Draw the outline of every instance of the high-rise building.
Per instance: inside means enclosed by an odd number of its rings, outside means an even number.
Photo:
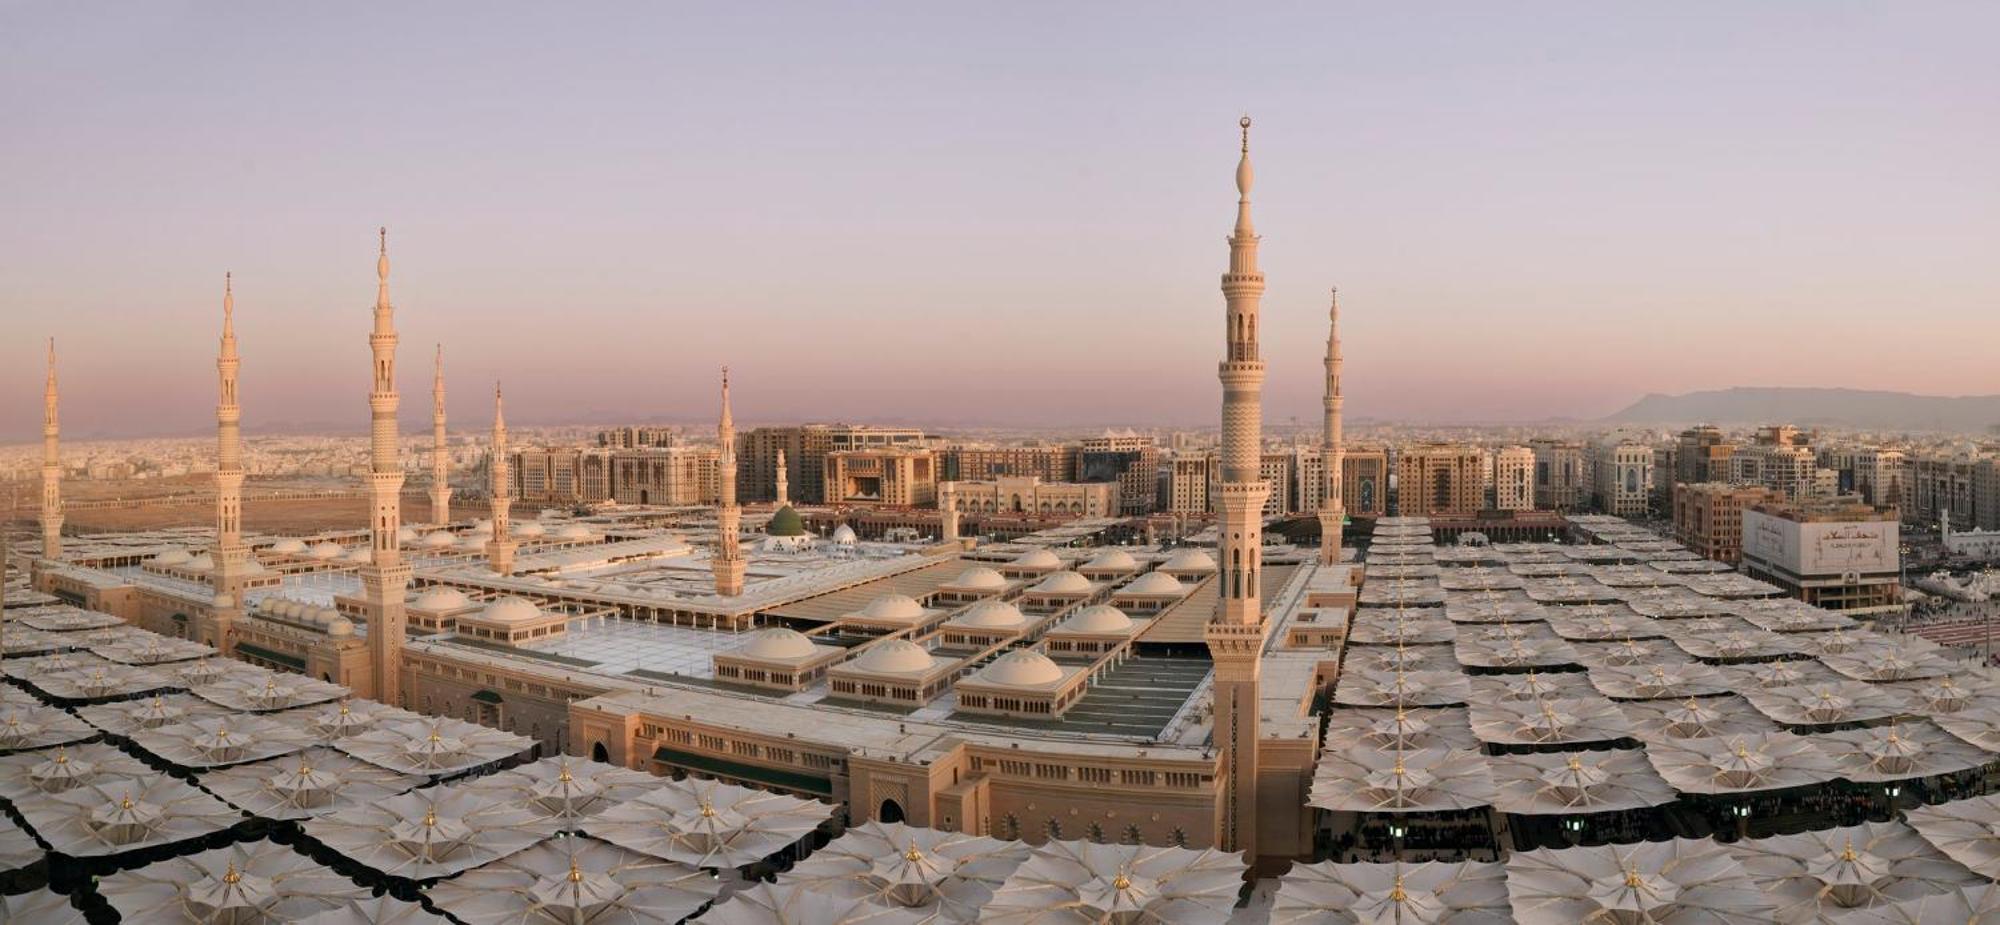
[[[1210,484],[1216,478],[1214,453],[1206,451],[1176,453],[1170,460],[1166,504],[1171,513],[1185,516],[1206,514],[1212,512]]]
[[[1691,550],[1709,559],[1734,565],[1741,560],[1743,540],[1742,512],[1754,505],[1784,501],[1782,494],[1762,485],[1740,485],[1721,482],[1686,483],[1678,487],[1674,495],[1673,519],[1676,539]]]
[[[1756,505],[1742,512],[1742,568],[1748,575],[1777,585],[1807,603],[1827,609],[1884,612],[1896,607],[1901,600],[1900,529],[1896,509],[1849,502],[1804,504],[1781,502]]]
[[[1387,513],[1390,480],[1387,451],[1380,447],[1343,448],[1342,470],[1343,502],[1348,515],[1378,517]]]
[[[1713,425],[1699,425],[1680,432],[1676,443],[1675,468],[1671,474],[1672,482],[1687,484],[1727,481],[1728,461],[1736,449],[1721,429]]]
[[[737,489],[746,501],[769,501],[775,499],[778,450],[785,451],[789,487],[796,503],[813,504],[828,503],[826,458],[829,453],[847,450],[880,449],[895,446],[924,444],[927,438],[921,429],[838,424],[808,424],[754,428],[743,435],[739,444],[740,464]]]
[[[1583,505],[1589,493],[1590,477],[1586,470],[1586,456],[1583,443],[1547,438],[1535,438],[1528,443],[1535,457],[1534,491],[1536,508],[1561,512],[1577,509]]]
[[[1120,501],[1124,514],[1144,514],[1154,509],[1154,487],[1160,462],[1160,451],[1151,438],[1131,434],[1107,435],[1083,439],[1075,454],[1075,472],[1072,480],[1079,482],[1117,482],[1120,487]]]
[[[511,450],[509,455],[510,483],[513,496],[525,502],[569,505],[602,503],[614,499],[612,451],[592,447],[558,446],[554,447],[533,447]]]
[[[1534,477],[1535,455],[1532,449],[1525,446],[1512,445],[1503,447],[1494,453],[1493,507],[1499,510],[1522,511],[1535,509]]]
[[[1065,444],[1021,446],[974,446],[955,444],[938,450],[940,477],[945,480],[960,481],[989,481],[1011,476],[1039,478],[1046,482],[1070,481],[1077,468],[1078,446]]]
[[[1484,454],[1475,447],[1460,444],[1429,443],[1402,447],[1396,455],[1396,477],[1397,511],[1400,516],[1421,516],[1476,513],[1484,507]]]
[[[717,447],[679,445],[670,447],[642,447],[612,451],[611,456],[612,498],[620,503],[669,506],[714,505],[720,502],[720,453]]]
[[[1602,512],[1623,517],[1641,517],[1647,513],[1652,476],[1653,453],[1649,446],[1631,441],[1607,440],[1590,446],[1590,464],[1594,502]]]
[[[1907,460],[1901,451],[1869,448],[1855,452],[1853,463],[1853,490],[1870,504],[1881,506],[1901,506],[1906,503],[1905,495]]]
[[[596,444],[601,447],[615,449],[630,449],[644,447],[673,447],[681,444],[679,428],[666,427],[625,426],[601,431],[596,436]]]
[[[915,446],[884,446],[875,449],[834,451],[825,456],[825,504],[899,507],[930,507],[936,502],[937,473],[933,450]]]

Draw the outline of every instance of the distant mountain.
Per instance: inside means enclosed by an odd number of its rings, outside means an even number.
[[[1896,392],[1829,388],[1738,387],[1677,395],[1649,394],[1630,406],[1603,419],[1607,423],[1663,424],[1676,423],[1759,424],[1789,423],[1804,426],[1830,426],[1921,431],[1984,432],[2000,427],[2000,395],[1945,397]]]

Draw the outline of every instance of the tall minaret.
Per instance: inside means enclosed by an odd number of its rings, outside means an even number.
[[[729,393],[728,368],[722,369],[721,410],[718,429],[719,455],[720,504],[717,519],[717,547],[712,565],[716,591],[720,596],[735,596],[742,593],[746,567],[739,544],[740,518],[736,489],[737,467],[735,436]]]
[[[1256,857],[1257,757],[1260,657],[1265,630],[1260,602],[1262,511],[1269,487],[1261,480],[1261,388],[1265,371],[1258,352],[1259,305],[1265,286],[1257,261],[1259,239],[1252,225],[1249,194],[1254,180],[1248,152],[1249,117],[1242,118],[1242,152],[1235,176],[1240,195],[1234,232],[1230,238],[1230,267],[1220,280],[1226,303],[1226,355],[1218,370],[1223,389],[1219,540],[1218,605],[1205,634],[1214,664],[1212,739],[1220,747],[1224,768],[1224,823],[1218,839],[1220,847]]]
[[[960,517],[958,509],[956,481],[944,481],[939,483],[938,492],[938,503],[941,521],[941,543],[957,543],[960,539]]]
[[[516,544],[511,537],[510,519],[511,503],[511,471],[501,388],[496,382],[495,395],[495,413],[493,426],[491,456],[489,464],[490,484],[490,518],[493,534],[487,545],[489,563],[494,572],[501,575],[511,575]]]
[[[430,494],[432,523],[441,526],[450,522],[449,503],[452,492],[449,483],[449,464],[446,435],[446,398],[442,359],[442,346],[438,343],[436,351],[433,392],[433,447]]]
[[[1325,484],[1319,516],[1321,531],[1320,562],[1325,565],[1336,565],[1340,561],[1344,520],[1343,472],[1344,450],[1342,427],[1341,347],[1338,331],[1337,289],[1332,293],[1329,317],[1329,335],[1324,363],[1326,372],[1322,453]]]
[[[230,274],[225,274],[224,316],[217,361],[218,378],[216,498],[216,534],[211,579],[214,595],[209,618],[210,635],[205,641],[226,656],[233,652],[232,633],[235,619],[243,612],[242,590],[251,565],[249,551],[241,536],[241,489],[244,478],[241,455],[238,381],[239,359],[233,325],[233,282]]]
[[[390,706],[402,706],[400,669],[405,629],[405,595],[411,569],[402,561],[398,536],[400,524],[400,492],[405,479],[399,458],[397,411],[399,404],[395,375],[395,350],[398,342],[388,288],[389,262],[386,253],[386,229],[382,229],[378,263],[378,296],[373,311],[374,326],[369,338],[372,357],[372,384],[369,400],[371,415],[371,465],[368,482],[371,505],[371,561],[360,569],[368,620],[367,635],[374,699]]]
[[[775,507],[780,508],[787,506],[789,502],[787,461],[785,452],[783,448],[778,448],[776,458],[776,488]]]
[[[44,456],[42,468],[43,493],[40,520],[43,536],[43,558],[57,561],[62,555],[61,528],[65,518],[61,490],[62,472],[59,453],[58,398],[55,342],[51,337],[48,343],[44,419]]]

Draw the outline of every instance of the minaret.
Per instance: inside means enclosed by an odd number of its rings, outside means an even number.
[[[446,398],[442,360],[442,347],[440,343],[436,348],[433,394],[433,446],[430,493],[432,523],[440,526],[450,523],[449,503],[452,492],[449,483],[449,462],[446,437]]]
[[[501,387],[496,382],[495,395],[495,411],[489,468],[490,478],[490,518],[493,534],[487,545],[489,563],[494,572],[501,575],[511,575],[513,568],[513,559],[517,544],[511,539],[510,516],[512,498],[510,463]]]
[[[957,486],[956,481],[939,482],[938,499],[941,521],[941,541],[945,543],[957,543],[960,538],[960,518],[957,501]]]
[[[58,398],[55,343],[51,337],[48,344],[44,418],[44,455],[42,469],[43,492],[40,517],[43,539],[43,559],[58,560],[62,557],[61,528],[65,519],[61,489],[62,472],[59,453]]]
[[[400,687],[401,656],[405,630],[405,593],[411,569],[402,561],[398,536],[400,521],[400,492],[405,479],[399,458],[397,411],[399,404],[395,375],[395,350],[398,342],[388,288],[389,262],[386,253],[386,229],[382,229],[378,263],[378,296],[373,311],[373,328],[369,338],[372,357],[372,384],[369,400],[371,415],[371,464],[368,482],[371,505],[371,559],[360,571],[368,620],[367,635],[374,699],[390,706],[403,706]]]
[[[241,536],[241,489],[244,478],[241,455],[238,381],[239,359],[233,325],[233,280],[225,273],[224,317],[217,361],[218,378],[216,498],[216,533],[211,581],[214,594],[209,617],[210,635],[205,641],[226,656],[233,653],[232,633],[235,619],[243,612],[242,589],[250,569],[250,553]]]
[[[739,544],[740,518],[736,489],[737,467],[735,437],[729,394],[728,371],[726,366],[722,369],[721,410],[718,429],[719,455],[720,504],[717,519],[717,548],[712,563],[716,592],[724,596],[736,596],[742,593],[746,566]]]
[[[1260,657],[1265,629],[1260,601],[1262,511],[1269,487],[1261,480],[1261,388],[1265,371],[1258,352],[1259,305],[1265,285],[1257,262],[1259,239],[1252,225],[1249,194],[1254,180],[1248,152],[1249,117],[1242,118],[1242,152],[1235,176],[1240,195],[1234,232],[1229,239],[1231,265],[1220,281],[1226,304],[1226,355],[1218,370],[1223,390],[1219,536],[1218,605],[1205,634],[1214,664],[1212,740],[1219,746],[1224,764],[1224,818],[1219,847],[1256,857],[1257,759]]]
[[[776,458],[776,487],[775,508],[782,508],[789,505],[787,459],[783,448],[778,448]]]
[[[1345,517],[1343,489],[1344,447],[1342,429],[1341,349],[1338,328],[1337,288],[1332,294],[1329,316],[1329,335],[1324,363],[1326,372],[1322,453],[1325,484],[1319,514],[1321,530],[1320,563],[1333,566],[1340,561]]]

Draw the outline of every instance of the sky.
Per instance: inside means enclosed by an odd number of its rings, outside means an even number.
[[[444,344],[454,427],[484,427],[494,381],[505,381],[511,424],[713,419],[717,366],[730,364],[739,423],[827,420],[1003,425],[1209,426],[1217,419],[1225,267],[1240,114],[1252,115],[1256,223],[1263,237],[1266,421],[1318,418],[1328,287],[1341,288],[1349,417],[1459,423],[1601,417],[1648,393],[1753,385],[1842,386],[1946,394],[2000,393],[2000,54],[2000,3],[1033,3],[16,3],[0,4],[0,440],[39,434],[42,338],[58,338],[66,435],[194,434],[212,426],[222,273],[235,273],[246,430],[364,430],[376,226],[389,226],[405,421],[427,421],[432,344]]]

